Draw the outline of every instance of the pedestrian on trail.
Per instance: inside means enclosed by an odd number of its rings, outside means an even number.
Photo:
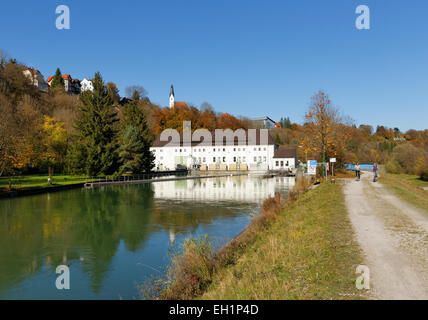
[[[358,162],[357,162],[355,166],[355,170],[357,179],[359,182],[360,178],[360,166]]]
[[[373,167],[373,171],[374,175],[373,182],[376,182],[378,177],[377,171],[378,173],[378,167],[377,163],[374,163]]]

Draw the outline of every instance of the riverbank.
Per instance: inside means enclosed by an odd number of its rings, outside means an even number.
[[[220,255],[213,255],[212,248],[203,240],[189,240],[183,250],[184,254],[173,261],[171,273],[179,282],[170,282],[168,288],[161,292],[161,298],[170,299],[196,298],[201,299],[361,299],[361,293],[355,287],[355,269],[362,261],[359,247],[354,240],[352,228],[348,219],[341,183],[332,184],[324,183],[318,187],[298,196],[292,191],[288,203],[284,208],[278,207],[279,199],[271,198],[265,202],[261,215],[240,235],[220,251]],[[190,286],[184,282],[188,279],[192,282]],[[210,256],[214,256],[214,262],[210,262]]]
[[[428,182],[422,180],[417,176],[408,175],[404,174],[395,174],[381,173],[380,177],[378,181],[384,185],[397,196],[418,208],[423,210],[428,213],[428,190],[423,188],[428,188]]]
[[[57,175],[53,176],[52,184],[48,184],[48,175],[29,175],[25,176],[12,178],[12,190],[8,190],[8,186],[9,182],[7,177],[0,177],[0,198],[7,198],[11,197],[24,196],[70,189],[83,187],[85,181],[88,177],[83,176]]]

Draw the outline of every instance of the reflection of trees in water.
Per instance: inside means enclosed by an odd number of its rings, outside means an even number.
[[[41,270],[44,265],[51,267],[53,273],[58,264],[68,264],[73,260],[78,261],[82,256],[83,270],[90,275],[93,291],[98,291],[122,238],[128,251],[137,251],[148,237],[148,230],[153,204],[153,192],[149,183],[137,186],[108,188],[104,190],[78,190],[0,201],[0,241],[1,245],[0,252],[0,289],[5,289]]]
[[[240,201],[195,201],[160,199],[154,200],[153,186],[148,184],[109,187],[98,189],[80,189],[0,201],[0,295],[21,281],[47,269],[50,274],[55,275],[56,265],[65,264],[80,267],[90,278],[93,292],[99,291],[122,241],[127,250],[134,252],[142,250],[151,233],[159,231],[169,231],[172,240],[177,232],[195,232],[199,226],[212,224],[216,219],[232,219],[246,212],[257,211],[258,204],[251,204]],[[187,187],[188,180],[177,181],[174,187],[178,190]],[[250,183],[244,175],[235,180],[237,184]],[[206,180],[195,180],[194,188],[201,188]],[[223,186],[227,178],[214,179],[217,186]],[[253,183],[262,183],[260,180]]]
[[[250,204],[246,205],[242,203],[229,201],[225,202],[214,202],[210,203],[186,201],[172,201],[168,201],[168,206],[161,206],[157,205],[153,217],[153,222],[156,224],[154,228],[157,230],[169,230],[194,232],[200,225],[210,225],[214,221],[220,218],[234,219],[237,216],[241,216],[243,211],[247,210],[250,212],[255,208],[254,204]]]

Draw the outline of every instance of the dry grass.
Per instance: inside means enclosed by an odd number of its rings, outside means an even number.
[[[355,287],[355,267],[361,263],[360,249],[353,239],[353,232],[347,217],[341,183],[331,184],[326,183],[313,190],[301,196],[278,215],[274,223],[267,229],[257,235],[251,246],[247,247],[234,264],[218,270],[214,275],[212,283],[201,299],[352,299],[361,298]]]
[[[390,190],[399,197],[413,205],[419,208],[428,212],[428,191],[421,189],[428,186],[428,182],[421,180],[416,176],[412,175],[398,174],[388,174],[384,173],[380,176],[379,181],[383,184]]]

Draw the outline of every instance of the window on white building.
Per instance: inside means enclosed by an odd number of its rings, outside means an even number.
[[[266,162],[266,157],[263,157],[263,161]]]
[[[233,162],[236,162],[236,157],[233,157]]]
[[[213,158],[213,162],[215,163],[216,162],[216,158],[214,156]]]
[[[257,157],[255,155],[254,160],[254,162],[257,162]]]
[[[283,167],[284,163],[284,161],[281,161],[281,167]]]
[[[223,162],[226,162],[226,157],[223,157]]]
[[[206,158],[204,156],[203,158],[203,163],[207,162],[206,161]]]
[[[279,164],[279,161],[276,161],[276,165],[278,168]]]

